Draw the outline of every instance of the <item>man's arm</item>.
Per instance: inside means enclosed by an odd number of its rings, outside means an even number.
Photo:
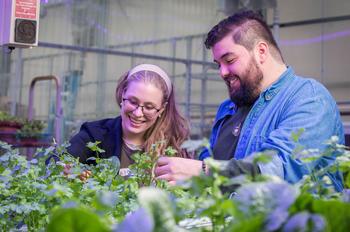
[[[268,136],[262,140],[259,146],[259,151],[273,150],[277,152],[278,156],[273,157],[272,163],[258,165],[263,174],[271,174],[278,175],[288,181],[294,183],[301,179],[303,175],[308,174],[310,169],[319,168],[326,166],[334,161],[333,157],[323,158],[323,161],[319,160],[307,165],[299,160],[291,156],[296,147],[301,145],[306,149],[315,149],[324,150],[327,146],[324,142],[334,135],[340,136],[340,143],[344,142],[342,124],[338,110],[335,102],[326,89],[318,83],[313,81],[309,81],[300,88],[289,100],[288,104],[283,106],[283,110],[276,129],[270,132]],[[298,142],[292,141],[291,134],[296,132],[303,127],[304,131],[300,136]]]
[[[198,176],[201,172],[211,173],[207,166],[203,167],[203,161],[182,158],[176,157],[161,157],[158,161],[155,170],[155,176],[159,179],[165,180],[172,184],[176,184],[176,181],[188,179],[194,176]],[[231,178],[239,175],[246,174],[254,176],[259,175],[260,171],[257,165],[239,160],[231,159],[225,166],[220,173],[222,175]]]

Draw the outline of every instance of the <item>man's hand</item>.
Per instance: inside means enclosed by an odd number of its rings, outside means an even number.
[[[202,161],[195,160],[176,157],[160,157],[157,162],[157,165],[155,169],[155,175],[157,179],[160,179],[168,181],[171,185],[175,185],[177,180],[183,180],[191,178],[192,176],[196,176],[199,175],[202,170]]]

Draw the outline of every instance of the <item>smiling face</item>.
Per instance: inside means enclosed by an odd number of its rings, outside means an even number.
[[[238,107],[253,104],[258,97],[261,91],[261,85],[263,78],[263,74],[258,65],[254,57],[252,52],[250,52],[244,47],[234,43],[231,33],[222,39],[213,46],[212,50],[214,61],[218,64],[221,76],[225,82],[228,88],[230,98]]]
[[[139,81],[131,81],[124,92],[122,97],[124,99],[122,103],[121,112],[122,121],[123,135],[129,138],[137,139],[141,140],[145,132],[154,125],[157,120],[158,116],[162,113],[164,109],[162,105],[163,94],[162,90],[157,87],[153,84],[147,82]],[[149,111],[154,108],[153,114],[146,113],[144,114],[143,112]]]

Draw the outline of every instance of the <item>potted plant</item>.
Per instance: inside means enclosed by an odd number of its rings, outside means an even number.
[[[0,140],[4,141],[10,144],[15,144],[16,142],[16,134],[17,132],[23,125],[22,119],[11,115],[3,111],[0,111]]]
[[[40,120],[24,120],[23,125],[20,130],[17,131],[17,136],[20,142],[21,147],[22,146],[39,146],[44,143],[43,142],[44,134],[42,134],[43,130],[46,126],[44,122]]]
[[[21,119],[15,116],[13,116],[3,111],[0,111],[0,129],[2,132],[9,131],[16,131],[21,128],[23,124]]]

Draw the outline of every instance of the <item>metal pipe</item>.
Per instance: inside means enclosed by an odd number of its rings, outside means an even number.
[[[125,44],[111,45],[107,47],[110,48],[115,49],[122,48],[123,48],[131,46],[137,46],[152,45],[157,44],[170,42],[175,41],[187,40],[189,38],[196,39],[194,38],[199,38],[204,37],[202,36],[206,34],[198,34],[194,35],[184,36],[178,37],[174,37],[162,39],[158,39],[146,41],[142,41],[129,43]]]
[[[323,18],[311,19],[307,20],[290,22],[282,23],[279,24],[281,28],[282,27],[286,27],[299,26],[315,24],[324,23],[335,22],[339,21],[350,20],[350,15],[343,15],[345,16],[340,16]]]
[[[63,114],[61,104],[61,85],[60,81],[56,76],[50,75],[48,76],[41,76],[33,78],[30,85],[29,95],[28,114],[28,120],[32,120],[33,118],[33,111],[34,91],[34,87],[37,82],[47,80],[54,80],[56,85],[56,107],[55,128],[55,134],[54,136],[58,145],[59,144],[61,143],[61,132],[60,127],[62,124]]]
[[[176,58],[176,49],[177,45],[176,40],[171,40],[170,46],[171,44],[172,57],[175,58]],[[172,65],[172,70],[171,74],[172,72],[171,79],[173,84],[175,84],[176,67],[176,64],[173,60]]]
[[[279,20],[280,20],[279,16],[279,12],[277,4],[277,0],[276,3],[276,4],[274,8],[273,9],[273,34],[275,39],[277,43],[278,45],[279,43],[280,38],[279,33]]]
[[[202,69],[201,88],[201,107],[200,112],[201,110],[200,119],[200,136],[203,137],[204,135],[205,118],[206,110],[206,109],[205,105],[207,101],[206,95],[207,97],[207,66],[204,66],[203,64]],[[203,61],[207,61],[207,50],[204,45],[202,49],[202,57]],[[205,37],[203,37],[203,45],[204,43]]]
[[[337,101],[337,104],[340,105],[350,105],[350,101]]]
[[[185,92],[186,97],[185,114],[188,120],[190,120],[191,114],[190,115],[191,97],[191,79],[192,67],[190,62],[186,62],[186,94]],[[188,38],[186,42],[187,52],[187,57],[188,61],[191,59],[192,55],[192,39],[190,38]]]
[[[112,45],[108,46],[108,48],[124,48],[130,46],[136,46],[151,45],[159,43],[165,43],[174,40],[178,41],[183,40],[185,40],[190,37],[195,38],[200,38],[204,36],[206,36],[206,34],[197,34],[195,35],[186,36],[180,37],[175,37],[162,39],[158,39],[149,41],[144,41],[129,43],[124,44]],[[279,22],[279,27],[283,27],[300,26],[304,25],[313,24],[332,22],[339,21],[350,20],[350,15],[342,15],[344,16],[339,16],[323,18],[312,19],[299,21],[280,23]],[[269,25],[271,28],[275,25],[271,24],[273,25]]]
[[[96,48],[68,45],[57,44],[44,42],[39,42],[38,45],[40,47],[44,47],[60,49],[65,49],[77,51],[86,52],[101,53],[106,55],[110,55],[127,56],[127,57],[134,56],[139,58],[150,59],[165,61],[176,62],[185,64],[190,63],[188,64],[206,65],[211,66],[214,68],[216,65],[212,62],[205,62],[198,60],[185,59],[177,58],[173,58],[166,56],[148,55],[150,54],[135,53],[119,51],[115,51],[108,49]]]
[[[17,110],[17,104],[20,102],[21,98],[21,91],[19,91],[19,95],[15,93],[17,92],[16,90],[17,88],[18,90],[22,83],[23,65],[22,50],[21,48],[18,49],[17,58],[15,64],[16,69],[15,70],[15,78],[12,80],[10,80],[10,90],[11,102],[11,106],[10,111],[11,115],[15,115],[18,113]]]

